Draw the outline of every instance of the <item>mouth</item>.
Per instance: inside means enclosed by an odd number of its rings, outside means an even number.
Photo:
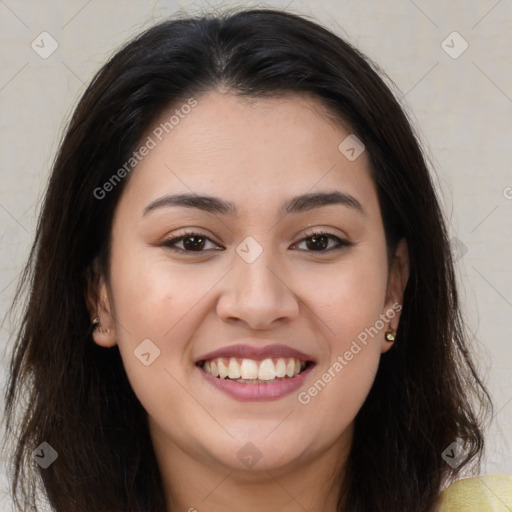
[[[195,363],[205,381],[216,389],[239,401],[263,401],[276,400],[292,393],[302,386],[316,365],[316,361],[310,356],[290,347],[282,345],[270,345],[265,347],[244,345],[231,345],[202,356]]]
[[[230,357],[218,357],[201,361],[196,364],[206,373],[209,374],[215,378],[245,384],[267,384],[274,383],[294,378],[308,369],[314,364],[313,362],[291,357],[267,358],[260,360],[246,358]]]

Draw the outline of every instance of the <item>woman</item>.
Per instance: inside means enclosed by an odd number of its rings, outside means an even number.
[[[467,468],[478,464],[483,448],[482,413],[490,409],[490,400],[467,351],[445,225],[421,150],[400,106],[367,59],[341,39],[311,21],[277,10],[250,10],[226,15],[166,21],[144,32],[117,53],[97,74],[76,108],[55,163],[23,285],[29,286],[30,296],[14,353],[7,402],[8,425],[14,429],[17,409],[23,414],[14,461],[13,490],[23,511],[34,503],[32,466],[37,469],[52,508],[57,511],[113,511],[238,510],[415,511],[452,510],[443,489]],[[28,403],[19,401],[27,390]]]

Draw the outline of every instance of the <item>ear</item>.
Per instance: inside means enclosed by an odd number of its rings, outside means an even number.
[[[95,343],[103,347],[110,348],[117,344],[114,319],[112,312],[111,302],[109,297],[110,293],[103,275],[99,269],[99,266],[96,260],[86,273],[86,284],[85,297],[87,306],[91,319],[91,325],[95,318],[99,318],[99,323],[93,326],[92,337]]]
[[[402,308],[404,291],[409,277],[409,257],[407,244],[404,238],[398,244],[394,254],[389,265],[388,282],[383,313],[387,319],[386,331],[392,331],[394,335],[398,328]],[[383,340],[382,345],[382,353],[386,352],[393,344]]]

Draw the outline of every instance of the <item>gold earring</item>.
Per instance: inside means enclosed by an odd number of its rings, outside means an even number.
[[[395,336],[392,331],[388,331],[385,333],[385,337],[386,341],[390,342],[394,342],[395,340]]]

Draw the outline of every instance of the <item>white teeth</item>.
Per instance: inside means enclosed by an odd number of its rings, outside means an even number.
[[[221,358],[219,358],[218,361],[218,369],[220,378],[221,378],[225,379],[228,375],[228,368],[227,366]],[[207,371],[209,370],[204,370]]]
[[[260,362],[258,373],[258,378],[261,380],[273,380],[276,376],[276,372],[274,364],[272,359],[266,359]]]
[[[284,359],[280,357],[277,361],[276,366],[276,377],[280,378],[285,377],[286,373],[286,363]]]
[[[295,373],[295,365],[293,360],[288,360],[286,367],[286,375],[289,377],[293,377]]]
[[[230,358],[228,368],[228,377],[231,379],[235,379],[240,378],[240,366],[237,360],[233,358]]]
[[[258,364],[253,360],[247,359],[243,359],[240,368],[240,374],[242,379],[254,379],[258,378]]]
[[[306,362],[298,359],[290,358],[277,358],[276,360],[269,358],[259,361],[248,359],[240,359],[232,357],[230,358],[217,358],[204,362],[202,367],[204,371],[214,376],[224,379],[228,378],[233,380],[258,382],[261,381],[271,381],[277,378],[290,378],[299,374],[306,367]]]

